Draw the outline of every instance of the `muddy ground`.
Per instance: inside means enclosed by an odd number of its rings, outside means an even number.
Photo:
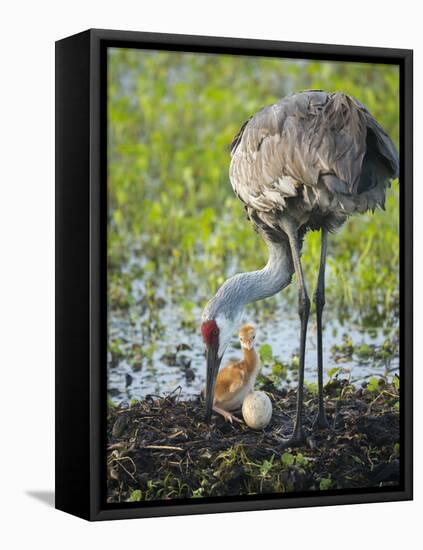
[[[267,392],[273,404],[273,418],[265,430],[255,431],[242,424],[225,422],[222,417],[213,415],[210,427],[203,421],[204,405],[200,398],[187,401],[182,398],[179,389],[164,397],[148,396],[142,401],[133,404],[109,405],[108,418],[108,503],[130,501],[312,491],[397,485],[400,481],[399,444],[399,384],[385,384],[382,378],[378,384],[357,389],[345,380],[334,380],[325,385],[325,399],[328,418],[333,430],[312,433],[312,425],[317,409],[317,396],[306,389],[304,409],[306,440],[301,448],[283,448],[283,439],[290,435],[295,417],[296,392],[277,389],[267,378],[260,387]]]

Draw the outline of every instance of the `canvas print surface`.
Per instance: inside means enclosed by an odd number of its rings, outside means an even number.
[[[400,485],[399,242],[399,68],[395,65],[108,48],[107,153],[107,342],[107,503],[117,503],[207,498],[228,498],[387,489]]]

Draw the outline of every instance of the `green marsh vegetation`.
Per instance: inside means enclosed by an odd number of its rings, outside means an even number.
[[[212,430],[202,421],[203,405],[198,397],[193,400],[182,400],[180,390],[161,397],[151,397],[127,406],[110,404],[109,408],[107,469],[108,473],[108,502],[134,502],[151,500],[276,493],[289,493],[301,491],[323,491],[347,488],[391,486],[399,483],[399,377],[394,377],[392,385],[370,380],[366,386],[358,390],[346,380],[334,377],[326,386],[326,403],[334,431],[328,433],[316,433],[309,437],[305,446],[300,449],[281,449],[281,438],[291,433],[296,404],[296,391],[277,389],[270,379],[263,378],[259,383],[272,400],[273,412],[271,423],[264,431],[254,431],[243,425],[230,425],[218,416]],[[306,387],[305,425],[309,431],[317,409],[317,403],[311,391]]]
[[[326,387],[331,417],[347,430],[317,452],[312,449],[277,453],[277,433],[281,424],[289,434],[286,413],[294,409],[298,361],[296,348],[278,348],[279,342],[297,341],[299,328],[295,303],[295,281],[281,295],[248,307],[249,318],[259,326],[263,372],[257,383],[271,395],[275,412],[268,434],[271,441],[265,446],[266,434],[254,434],[219,423],[215,436],[222,448],[204,443],[206,426],[202,424],[200,400],[186,401],[184,395],[197,395],[204,380],[204,358],[198,330],[201,309],[225,279],[235,273],[261,268],[267,260],[265,246],[247,221],[242,204],[233,194],[229,181],[230,144],[242,123],[259,109],[288,94],[305,89],[321,89],[349,93],[363,102],[399,146],[399,73],[395,66],[189,54],[112,48],[108,60],[108,297],[109,331],[108,379],[109,395],[109,499],[116,501],[301,490],[322,490],[352,486],[377,485],[386,478],[384,467],[395,482],[398,464],[398,434],[399,388],[398,367],[399,285],[399,184],[395,181],[387,194],[386,210],[352,218],[329,240],[324,337]],[[320,234],[308,233],[303,249],[303,263],[311,294],[316,280],[320,249]],[[312,411],[316,401],[315,349],[310,345],[306,361],[312,375],[307,379],[307,405]],[[171,406],[169,426],[158,423],[156,412]],[[179,384],[184,390],[176,402],[165,396]],[[335,456],[343,459],[339,476],[330,469]],[[197,464],[189,458],[193,440],[198,448]],[[356,419],[364,410],[363,431],[357,431]],[[337,410],[337,403],[346,403],[346,408]]]
[[[109,211],[108,251],[108,294],[110,315],[123,317],[129,324],[131,345],[122,346],[122,333],[111,333],[109,350],[113,361],[126,353],[130,362],[148,363],[153,371],[157,352],[171,325],[183,331],[197,333],[200,310],[223,281],[235,272],[260,268],[266,261],[266,247],[246,220],[242,204],[233,194],[228,177],[230,143],[242,123],[257,110],[287,94],[304,89],[321,89],[347,92],[362,101],[380,122],[398,146],[399,135],[398,68],[394,66],[276,59],[117,49],[109,51],[108,111],[108,189]],[[387,196],[386,210],[354,217],[336,234],[330,237],[325,318],[337,321],[329,348],[354,326],[357,333],[354,345],[361,345],[360,333],[386,338],[397,353],[399,254],[399,184],[395,181]],[[256,322],[271,325],[281,304],[295,305],[296,287],[293,283],[279,296],[249,307]],[[309,232],[303,250],[304,269],[312,292],[317,273],[320,235]],[[175,317],[169,320],[163,310],[164,304],[170,304]],[[338,335],[339,323],[345,327]],[[132,344],[140,348],[133,354]],[[140,311],[144,314],[139,327]]]

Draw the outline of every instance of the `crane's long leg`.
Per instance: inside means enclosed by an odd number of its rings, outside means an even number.
[[[288,235],[297,282],[299,295],[298,302],[298,311],[301,323],[300,346],[299,371],[297,398],[297,405],[295,425],[292,437],[286,444],[300,444],[304,439],[302,420],[305,359],[306,337],[310,308],[310,301],[305,283],[300,257],[300,244],[297,232],[289,231]]]
[[[318,413],[314,422],[313,427],[322,429],[330,427],[326,417],[323,399],[323,361],[322,322],[322,316],[325,303],[325,274],[327,243],[327,229],[323,228],[321,232],[321,250],[319,270],[317,284],[314,296],[314,301],[316,306],[317,328],[317,351],[318,373]]]

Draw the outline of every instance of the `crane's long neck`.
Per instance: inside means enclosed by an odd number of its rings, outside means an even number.
[[[240,285],[240,298],[244,305],[253,302],[272,296],[280,291],[290,283],[293,271],[292,264],[292,259],[288,243],[274,243],[271,241],[267,241],[269,253],[269,258],[266,265],[263,269],[256,271],[239,274],[231,279],[235,279],[234,284]]]
[[[242,309],[246,304],[260,300],[271,296],[280,291],[290,283],[293,271],[292,260],[288,242],[275,243],[271,241],[266,241],[269,251],[269,259],[264,269],[235,275],[226,281],[220,288],[213,299],[207,305],[202,318],[215,318],[218,314],[222,314],[226,317],[234,318]]]

